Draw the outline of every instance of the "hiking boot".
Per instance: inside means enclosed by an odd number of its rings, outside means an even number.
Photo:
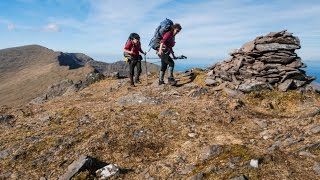
[[[135,85],[133,81],[130,82],[129,80],[129,86],[134,87],[135,87]]]
[[[135,80],[135,83],[139,84],[143,83],[139,80]]]
[[[159,80],[159,85],[165,84],[164,81]]]
[[[171,85],[176,85],[177,83],[177,81],[173,78],[168,78],[168,83]]]

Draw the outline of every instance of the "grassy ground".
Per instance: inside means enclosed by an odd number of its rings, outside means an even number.
[[[128,86],[127,79],[115,80],[107,79],[94,84],[79,92],[57,98],[43,104],[36,104],[24,106],[18,109],[2,108],[1,113],[14,115],[16,120],[8,124],[0,123],[0,152],[8,152],[8,156],[3,156],[0,162],[0,175],[12,178],[35,179],[42,177],[49,179],[55,179],[63,174],[71,163],[82,155],[89,155],[107,163],[113,163],[128,171],[117,178],[124,179],[145,179],[151,177],[159,179],[185,179],[201,173],[205,179],[226,179],[238,176],[244,175],[250,179],[314,179],[318,177],[312,168],[314,162],[319,161],[319,149],[310,149],[313,157],[298,156],[299,149],[319,141],[319,133],[310,133],[310,128],[320,124],[319,115],[309,116],[320,107],[320,98],[318,94],[311,93],[301,94],[292,91],[287,93],[273,91],[248,94],[241,98],[232,98],[220,91],[212,91],[204,85],[205,72],[196,69],[193,76],[180,77],[178,87],[166,85],[158,86],[156,76],[149,76],[148,85],[144,79],[143,83],[133,87]],[[190,97],[190,91],[198,91],[201,87],[207,89],[206,93],[195,97]],[[206,149],[211,146],[218,146],[222,152],[209,155]],[[249,166],[250,159],[259,159],[261,163],[259,168],[253,168]],[[90,179],[91,175],[86,171],[74,178],[83,179]],[[278,141],[280,146],[274,150],[267,149]],[[133,101],[121,103],[124,97]],[[263,122],[267,125],[262,127],[256,122]],[[134,97],[141,97],[141,101],[135,101]]]

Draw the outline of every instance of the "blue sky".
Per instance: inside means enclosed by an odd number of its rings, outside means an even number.
[[[1,36],[0,49],[31,44],[40,44],[56,51],[71,52],[82,52],[100,61],[113,62],[122,59],[122,51],[129,34],[134,31],[140,34],[142,41],[142,49],[148,50],[148,44],[158,24],[165,18],[169,18],[181,24],[183,28],[176,38],[176,45],[175,50],[177,55],[183,54],[192,59],[192,63],[206,63],[210,61],[216,61],[227,59],[229,52],[242,46],[245,42],[253,40],[257,36],[264,35],[270,32],[279,31],[286,29],[300,38],[302,47],[297,53],[303,60],[314,61],[320,60],[320,56],[318,52],[320,48],[320,0],[312,0],[297,1],[291,0],[223,0],[143,0],[90,0],[1,0],[0,5],[0,32]],[[152,49],[147,56],[156,57]]]

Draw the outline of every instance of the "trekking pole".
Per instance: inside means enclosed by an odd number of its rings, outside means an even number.
[[[147,67],[146,54],[144,54],[145,63],[146,77],[146,82],[148,86],[148,74]]]

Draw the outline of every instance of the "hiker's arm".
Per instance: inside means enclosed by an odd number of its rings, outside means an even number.
[[[165,46],[165,45],[169,38],[171,34],[170,35],[170,31],[168,32],[166,32],[163,37],[161,41],[160,40],[160,45],[158,54],[161,55],[162,55],[163,51],[163,49]]]
[[[133,52],[132,50],[130,51],[126,49],[124,49],[124,52],[130,54],[134,53]]]
[[[176,59],[176,57],[172,48],[170,50],[171,55],[172,53],[173,59]]]
[[[133,43],[129,42],[125,45],[124,51],[125,53],[132,54],[133,53],[132,48],[133,50],[132,45],[132,44]]]
[[[163,54],[163,49],[164,43],[160,43],[160,48],[159,46],[158,54],[161,55]]]
[[[146,55],[146,51],[145,53],[141,48],[141,46],[139,51],[143,54]]]

